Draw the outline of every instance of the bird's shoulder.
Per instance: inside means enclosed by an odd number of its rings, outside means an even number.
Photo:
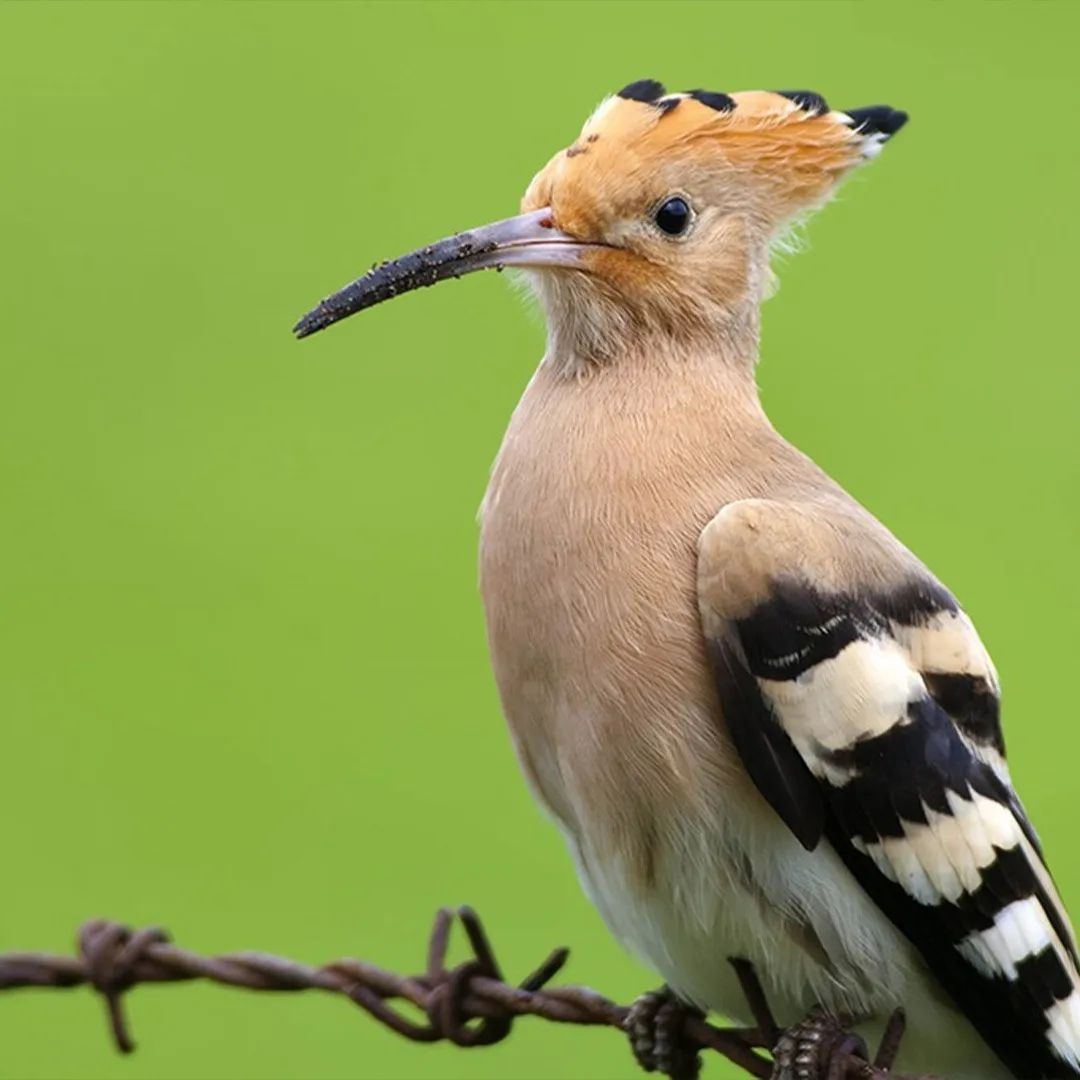
[[[973,623],[952,593],[883,525],[854,501],[828,496],[806,499],[748,499],[726,505],[703,530],[699,541],[698,596],[702,625],[714,662],[721,661],[726,683],[752,679],[755,699],[762,695],[772,716],[799,745],[805,757],[882,737],[907,702],[930,699],[973,755],[1009,784],[1000,716],[1000,690],[996,668]],[[821,761],[810,761],[812,770],[825,767]]]
[[[971,620],[949,589],[875,517],[844,494],[827,492],[816,497],[784,499],[748,498],[725,505],[710,521],[699,536],[697,578],[699,605],[707,637],[730,637],[734,631],[754,655],[750,658],[762,677],[794,679],[822,659],[858,639],[873,638],[887,641],[902,653],[907,663],[962,712],[970,707],[990,708],[986,699],[999,697],[998,677],[989,654]],[[802,657],[780,664],[780,658],[812,644]]]
[[[759,603],[778,579],[799,577],[815,584],[819,591],[833,593],[902,589],[917,581],[943,595],[948,591],[910,550],[874,516],[840,490],[827,490],[789,498],[748,498],[731,502],[721,508],[702,530],[698,544],[699,590],[718,614],[737,618]]]

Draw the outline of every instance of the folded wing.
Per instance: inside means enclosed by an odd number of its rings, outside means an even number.
[[[755,501],[727,506],[701,537],[699,585],[701,609],[725,724],[748,772],[767,801],[808,849],[831,843],[865,891],[924,956],[929,968],[999,1057],[1020,1077],[1080,1077],[1080,994],[1075,941],[1032,828],[1012,787],[1004,755],[996,673],[974,629],[951,595],[875,522],[857,510]]]

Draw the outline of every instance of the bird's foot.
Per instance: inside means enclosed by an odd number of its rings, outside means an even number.
[[[704,1016],[699,1010],[679,1000],[667,986],[661,989],[643,994],[634,1001],[624,1022],[624,1029],[629,1037],[634,1056],[641,1068],[648,1072],[658,1072],[674,1080],[697,1080],[701,1069],[701,1060],[698,1047],[686,1039],[683,1029],[687,1018]]]
[[[866,1045],[860,1037],[846,1030],[841,1020],[829,1014],[819,1007],[815,1007],[804,1020],[784,1032],[780,1037],[773,1051],[774,1065],[772,1080],[845,1080],[853,1061],[870,1062]]]

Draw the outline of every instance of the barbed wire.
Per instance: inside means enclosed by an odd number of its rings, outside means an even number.
[[[237,952],[208,958],[172,944],[164,930],[154,927],[135,930],[111,920],[89,920],[78,932],[76,957],[26,951],[0,954],[0,989],[93,987],[103,997],[113,1039],[120,1052],[129,1053],[135,1048],[123,1007],[123,995],[139,984],[202,980],[253,991],[290,992],[317,990],[345,996],[384,1026],[411,1041],[430,1043],[445,1040],[466,1048],[493,1045],[509,1036],[514,1019],[528,1015],[559,1023],[633,1029],[635,1011],[583,986],[548,986],[568,960],[569,949],[555,949],[538,968],[515,986],[506,982],[478,915],[468,907],[437,912],[428,943],[426,969],[419,975],[403,976],[362,960],[345,958],[317,967],[263,952]],[[872,1061],[861,1041],[822,1013],[814,1014],[802,1025],[783,1033],[777,1026],[751,964],[734,959],[734,965],[756,1025],[752,1028],[719,1028],[692,1010],[683,1010],[675,1034],[689,1054],[679,1076],[696,1076],[699,1051],[716,1051],[751,1076],[775,1080],[935,1080],[930,1077],[903,1077],[890,1071],[904,1027],[899,1009]],[[466,933],[472,957],[450,969],[445,962],[455,918]],[[409,1017],[400,1002],[416,1007],[424,1019]]]

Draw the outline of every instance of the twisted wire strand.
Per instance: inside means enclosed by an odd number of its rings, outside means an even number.
[[[481,921],[471,908],[441,909],[436,915],[428,943],[426,971],[419,975],[401,975],[360,959],[344,958],[316,967],[268,953],[249,951],[207,957],[174,945],[158,926],[135,930],[106,919],[89,920],[78,930],[76,957],[34,952],[0,953],[0,989],[93,987],[103,998],[111,1034],[120,1053],[131,1053],[135,1047],[123,1007],[124,995],[139,984],[204,980],[241,989],[282,993],[317,990],[345,996],[378,1022],[408,1040],[428,1043],[446,1040],[465,1048],[493,1045],[510,1035],[515,1018],[531,1015],[555,1023],[624,1028],[630,1010],[591,989],[575,985],[548,986],[568,960],[569,949],[554,949],[538,968],[516,985],[506,982]],[[715,1051],[753,1077],[807,1080],[935,1080],[931,1077],[903,1077],[888,1070],[902,1035],[902,1017],[898,1015],[872,1063],[856,1045],[825,1067],[803,1060],[789,1073],[760,1051],[771,1051],[785,1035],[776,1025],[751,964],[736,960],[734,965],[757,1027],[737,1029],[720,1028],[695,1015],[687,1015],[681,1035],[691,1049]],[[452,968],[445,965],[454,921],[458,921],[469,942],[472,957]],[[419,1021],[402,1011],[397,1002],[408,1002],[424,1015]]]

